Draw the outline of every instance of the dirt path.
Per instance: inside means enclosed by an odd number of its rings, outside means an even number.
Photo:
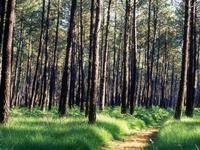
[[[154,140],[156,135],[158,131],[158,128],[150,128],[148,129],[147,129],[139,131],[138,132],[134,134],[129,136],[122,141],[113,141],[107,145],[109,145],[109,147],[101,148],[101,150],[143,150],[147,147],[149,142]]]

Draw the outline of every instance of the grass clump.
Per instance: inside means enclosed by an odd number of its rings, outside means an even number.
[[[136,117],[129,115],[124,115],[120,114],[120,107],[112,109],[108,108],[103,112],[98,112],[97,117],[97,123],[94,125],[89,125],[87,120],[88,119],[84,117],[84,113],[80,113],[78,107],[68,112],[66,117],[60,118],[58,117],[57,110],[53,109],[52,111],[43,113],[38,109],[34,109],[33,112],[29,112],[26,108],[14,109],[11,111],[11,115],[9,124],[5,126],[0,125],[0,150],[20,150],[24,149],[29,150],[33,150],[38,149],[43,150],[62,150],[66,149],[81,150],[95,150],[99,149],[101,145],[105,144],[114,139],[120,140],[124,135],[129,134],[136,130],[148,126],[147,122],[145,118],[140,119],[141,116],[145,116],[145,114],[139,114],[142,113],[146,113],[141,108],[136,110],[137,114]],[[155,111],[153,110],[147,110],[150,111]]]
[[[172,119],[166,122],[163,126],[163,127],[158,134],[155,143],[152,143],[149,148],[151,150],[174,150],[172,149],[181,150],[193,150],[200,149],[200,116],[196,116],[193,118],[189,118],[183,117],[180,122],[173,119]]]

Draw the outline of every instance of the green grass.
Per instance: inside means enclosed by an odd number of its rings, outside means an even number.
[[[6,126],[0,126],[0,149],[3,150],[24,150],[22,149],[31,150],[37,149],[44,150],[42,149],[55,150],[62,150],[66,149],[71,150],[95,150],[99,149],[101,145],[106,144],[110,141],[114,139],[120,140],[123,136],[131,133],[142,128],[153,125],[157,125],[164,121],[168,117],[170,113],[161,109],[157,108],[150,109],[147,111],[139,107],[136,111],[136,116],[134,117],[130,115],[121,115],[119,108],[112,109],[108,108],[102,113],[98,112],[97,118],[98,122],[94,125],[89,125],[86,118],[81,114],[77,108],[71,111],[69,111],[67,117],[59,118],[57,114],[57,110],[55,109],[50,112],[43,113],[36,108],[31,114],[26,108],[21,108],[19,109],[14,109],[10,112],[11,114],[9,122]],[[159,111],[160,115],[156,115]]]
[[[200,148],[200,120],[199,111],[196,111],[195,114],[196,114],[194,118],[189,118],[183,117],[180,122],[173,119],[171,119],[164,124],[157,136],[155,143],[152,143],[148,149],[151,150],[199,150]]]

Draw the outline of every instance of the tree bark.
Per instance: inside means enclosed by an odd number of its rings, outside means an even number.
[[[105,39],[104,55],[103,60],[103,65],[101,81],[100,88],[100,100],[99,109],[102,110],[104,109],[106,94],[106,88],[107,72],[108,56],[108,42],[109,32],[110,16],[110,9],[112,1],[113,0],[109,0],[108,5],[107,19],[106,24]]]
[[[117,29],[117,15],[116,10],[117,12],[116,7],[116,2],[115,4],[115,18],[114,33],[114,37],[113,46],[114,54],[113,58],[114,56],[113,64],[113,68],[112,72],[113,71],[112,73],[113,77],[111,89],[111,105],[113,108],[115,104],[115,100],[116,96],[115,98],[116,90],[116,70],[117,72],[116,67],[116,56],[117,52],[116,49],[117,51],[116,45]]]
[[[133,3],[133,14],[132,31],[132,45],[131,50],[132,48],[131,55],[131,88],[130,95],[131,93],[130,98],[130,114],[132,115],[134,112],[135,105],[136,99],[135,100],[136,85],[136,81],[137,77],[136,79],[137,72],[136,63],[137,63],[136,56],[137,49],[136,32],[136,0],[134,0]]]
[[[72,37],[75,24],[74,21],[76,9],[77,4],[77,0],[72,0],[71,2],[71,6],[70,21],[70,25],[68,29],[67,45],[66,50],[65,64],[62,78],[61,95],[59,105],[59,110],[58,110],[61,116],[65,115],[66,113],[67,94],[68,90],[68,80],[69,74],[68,69],[69,65],[68,67],[69,61],[69,54],[72,42],[71,42],[73,37]]]
[[[2,62],[1,82],[0,91],[0,123],[6,123],[8,122],[9,114],[9,108],[10,94],[11,76],[11,56],[13,36],[13,32],[15,19],[15,5],[16,1],[14,0],[8,0],[7,6],[6,19],[3,45]]]
[[[75,44],[76,44],[73,38],[72,42],[71,55],[71,72],[70,70],[71,77],[70,82],[69,97],[69,107],[72,108],[70,107],[74,106],[75,99],[75,95],[76,81],[76,77],[77,79],[76,74],[77,70],[76,67],[77,69],[76,64],[76,58],[75,54],[76,56]],[[75,103],[77,104],[78,105],[79,105],[79,101]],[[75,32],[74,35],[73,37],[75,37]]]
[[[80,72],[81,76],[78,77],[82,79],[79,80],[81,81],[79,89],[80,87],[81,91],[80,89],[80,95],[81,101],[80,99],[81,104],[80,107],[80,111],[83,112],[84,110],[85,92],[84,94],[85,90],[84,82],[85,80],[84,66],[83,68],[84,64],[84,59],[83,57],[84,53],[84,49],[83,44],[84,46],[83,39],[83,0],[80,0],[80,57],[79,64]]]
[[[189,36],[190,44],[188,56],[188,65],[187,82],[187,89],[186,106],[186,113],[185,111],[186,116],[191,117],[193,116],[194,103],[195,95],[195,87],[196,69],[196,50],[196,30],[195,13],[196,2],[195,0],[191,0],[191,4],[190,21],[190,38]]]
[[[98,95],[99,77],[98,75],[99,71],[99,38],[100,34],[101,20],[101,10],[102,0],[97,0],[96,3],[96,13],[95,20],[94,33],[93,38],[94,36],[93,45],[93,58],[92,56],[93,61],[92,66],[91,87],[90,103],[89,112],[89,123],[93,124],[94,123],[96,122],[96,100]]]
[[[26,76],[26,86],[25,93],[26,91],[25,96],[25,106],[28,107],[28,101],[30,97],[30,93],[29,90],[30,92],[31,78],[31,71],[32,57],[32,41],[31,41],[32,39],[30,35],[29,41],[29,45],[28,54],[27,61]]]
[[[1,52],[2,45],[3,31],[4,27],[4,23],[5,9],[6,5],[5,7],[6,1],[5,0],[1,0],[0,5],[0,54],[2,51]]]
[[[57,19],[56,30],[55,45],[53,53],[53,63],[51,67],[51,71],[50,84],[50,89],[49,100],[49,104],[48,109],[51,110],[53,102],[55,99],[55,94],[56,88],[55,84],[56,80],[56,63],[58,47],[58,36],[59,32],[60,16],[60,0],[58,0],[57,5],[58,5],[57,8]]]
[[[148,105],[150,100],[151,82],[151,77],[150,77],[151,75],[150,70],[151,72],[150,67],[150,45],[151,29],[151,0],[149,0],[148,11],[149,9],[148,16],[148,26],[147,41],[147,50],[146,59],[147,63],[146,61],[147,67],[147,80],[146,91],[146,95],[145,104],[148,109],[149,106]]]
[[[189,42],[190,32],[189,34],[190,28],[190,22],[189,24],[190,16],[190,4],[191,4],[190,0],[186,0],[185,3],[185,13],[184,30],[183,42],[182,57],[182,63],[181,78],[179,88],[178,97],[176,107],[175,114],[174,118],[178,120],[180,120],[182,113],[182,107],[184,99],[186,87],[187,76],[188,60],[188,51],[190,40]]]
[[[17,50],[15,64],[14,69],[15,67],[14,71],[14,75],[12,83],[12,91],[10,103],[10,107],[12,108],[13,102],[17,94],[16,93],[16,89],[17,81],[16,83],[17,77],[17,72],[19,72],[19,68],[18,65],[20,65],[19,60],[21,57],[22,46],[22,42],[23,38],[22,40],[23,25],[23,21],[24,20],[20,19],[20,26],[19,37],[19,41],[17,45]]]
[[[121,113],[124,114],[127,112],[127,107],[128,91],[128,60],[127,60],[128,55],[128,51],[129,45],[128,47],[129,35],[129,23],[130,7],[130,0],[126,0],[126,6],[125,23],[124,38],[124,42],[123,59],[123,78],[122,82],[123,80],[122,89],[122,98]]]
[[[37,58],[36,62],[36,66],[35,70],[34,77],[33,81],[32,86],[31,96],[29,106],[29,110],[32,111],[35,99],[35,93],[36,93],[38,89],[38,85],[36,85],[37,81],[39,68],[40,62],[40,57],[42,53],[43,38],[44,34],[44,25],[45,9],[45,0],[43,0],[42,13],[41,27],[40,34],[39,45]]]
[[[90,13],[91,13],[90,20],[90,38],[89,53],[89,57],[88,72],[88,76],[87,83],[88,81],[87,85],[88,85],[87,91],[86,106],[85,114],[86,118],[88,116],[89,108],[90,95],[91,91],[91,78],[92,64],[93,44],[94,32],[93,34],[94,30],[94,9],[95,11],[94,6],[95,6],[94,3],[96,1],[92,0],[91,0],[91,4]]]
[[[49,35],[49,20],[50,12],[51,4],[51,0],[48,0],[47,13],[46,24],[46,28],[45,43],[45,55],[44,70],[43,75],[44,79],[43,92],[42,94],[41,92],[42,96],[42,101],[41,110],[44,111],[45,111],[46,104],[48,97],[48,93],[47,95],[48,91],[47,89],[48,79],[48,74],[47,76],[48,70],[48,58],[49,60],[48,56],[49,57],[48,53],[48,49]]]

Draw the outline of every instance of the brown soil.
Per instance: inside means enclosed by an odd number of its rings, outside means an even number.
[[[113,141],[108,144],[110,146],[101,148],[101,150],[144,150],[148,145],[148,144],[154,140],[158,131],[158,129],[156,128],[149,128],[149,129],[138,131],[138,132],[134,134],[129,136],[121,141]]]

